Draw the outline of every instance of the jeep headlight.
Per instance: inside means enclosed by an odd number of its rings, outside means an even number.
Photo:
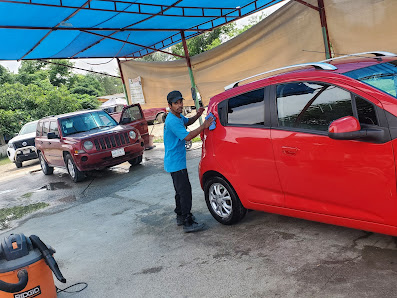
[[[15,148],[13,143],[9,142],[8,144],[8,148],[10,148],[14,149]]]
[[[93,143],[90,141],[85,141],[83,145],[83,147],[87,150],[91,150],[93,147]]]
[[[136,134],[135,131],[131,131],[129,132],[129,136],[131,139],[135,139],[136,138]]]

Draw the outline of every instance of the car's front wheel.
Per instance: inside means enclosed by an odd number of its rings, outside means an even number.
[[[67,154],[65,158],[65,161],[68,172],[71,178],[74,182],[78,182],[83,180],[85,177],[85,173],[79,170],[78,170],[70,154]]]
[[[142,161],[142,155],[139,156],[128,161],[132,166],[134,166],[140,164]]]
[[[15,164],[17,168],[21,168],[22,166],[22,162],[15,162]]]
[[[45,159],[44,158],[41,152],[39,152],[39,159],[42,171],[43,171],[44,175],[49,175],[53,174],[54,168],[49,166]]]
[[[242,219],[246,215],[247,210],[242,204],[237,194],[230,184],[223,178],[219,177],[212,177],[206,182],[204,187],[206,204],[210,212],[215,219],[219,222],[226,225],[230,225],[236,223]]]

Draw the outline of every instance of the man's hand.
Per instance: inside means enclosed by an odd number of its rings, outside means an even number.
[[[204,107],[200,107],[197,112],[197,115],[200,117],[203,113],[205,109]]]
[[[209,118],[205,120],[203,124],[203,128],[205,129],[209,128],[214,120],[214,118],[212,117],[207,117]]]

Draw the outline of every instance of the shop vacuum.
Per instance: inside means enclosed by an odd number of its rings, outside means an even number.
[[[0,298],[28,298],[33,297],[48,298],[57,297],[57,293],[52,274],[52,271],[55,276],[60,282],[65,283],[66,281],[59,269],[58,265],[53,257],[55,250],[45,245],[38,236],[34,235],[27,237],[23,234],[11,234],[0,242]]]

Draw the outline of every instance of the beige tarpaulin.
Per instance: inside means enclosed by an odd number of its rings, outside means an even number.
[[[268,70],[288,65],[321,60],[325,59],[324,46],[319,13],[313,9],[292,0],[274,13],[242,34],[216,48],[191,58],[192,67],[196,83],[204,104],[208,104],[210,97],[222,92],[225,86],[240,79]],[[331,45],[335,53],[349,53],[378,50],[397,52],[395,35],[396,21],[393,15],[397,8],[397,0],[325,0],[327,19]],[[142,62],[131,60],[120,63],[130,101],[129,80],[141,76],[145,103],[144,108],[159,107],[165,107],[168,92],[174,90],[180,90],[186,99],[185,105],[194,105],[191,97],[189,76],[185,60],[181,60],[169,62]],[[317,6],[317,0],[310,0],[306,1]]]

